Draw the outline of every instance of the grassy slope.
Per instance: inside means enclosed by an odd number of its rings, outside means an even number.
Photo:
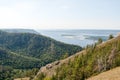
[[[91,77],[92,78],[86,79],[89,80],[120,80],[120,67],[118,67],[113,69],[112,69],[108,71],[101,73],[99,75]]]
[[[56,61],[46,65],[46,66],[41,67],[39,71],[35,77],[34,79],[38,78],[36,77],[39,76],[40,73],[45,73],[47,77],[51,77],[55,74],[56,74],[55,70],[59,67],[63,65],[64,64],[66,64],[70,61],[68,60],[74,60],[75,56],[77,56],[83,53],[85,53],[84,49],[83,51],[76,53],[76,54],[71,56],[67,58],[62,60]],[[52,68],[48,69],[46,67],[50,65],[52,65]],[[59,64],[57,65],[55,65],[57,61],[58,63],[59,61]]]
[[[40,76],[40,73],[45,73],[46,77],[50,77],[54,75],[55,75],[55,78],[53,79],[60,80],[64,80],[62,79],[67,80],[82,80],[91,76],[94,75],[98,74],[104,71],[108,70],[117,66],[120,66],[120,36],[119,36],[115,38],[107,41],[103,43],[96,46],[95,45],[87,48],[84,50],[72,56],[67,58],[68,59],[61,60],[59,64],[58,65],[54,65],[55,62],[47,65],[51,65],[53,66],[49,69],[46,69],[47,64],[46,66],[41,68],[36,77]],[[36,80],[38,79],[36,78],[35,78]],[[57,68],[57,73],[56,71]],[[41,78],[40,80],[42,80]]]

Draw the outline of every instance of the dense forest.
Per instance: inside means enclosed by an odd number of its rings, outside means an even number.
[[[61,59],[63,59],[65,55],[69,56],[75,54],[77,52],[82,50],[83,49],[79,46],[66,44],[61,42],[59,42],[48,37],[43,36],[39,34],[29,33],[16,33],[10,32],[0,31],[0,80],[12,80],[17,74],[21,74],[23,71],[23,74],[26,73],[30,72],[29,74],[33,72],[29,70],[34,70],[35,74],[38,69],[36,68],[40,68],[40,67],[45,65],[51,62]],[[19,77],[23,77],[24,75],[19,75]],[[34,69],[35,68],[37,69]]]
[[[120,36],[116,37],[117,38],[112,39],[113,37],[114,36],[110,35],[109,39],[107,42],[103,42],[103,44],[101,39],[98,40],[98,43],[94,44],[95,45],[87,46],[84,51],[84,52],[77,56],[75,56],[74,60],[72,60],[70,59],[68,63],[65,63],[60,66],[55,70],[56,74],[51,77],[41,72],[37,77],[36,80],[85,80],[91,76],[93,76],[105,71],[109,70],[118,66],[120,66]]]

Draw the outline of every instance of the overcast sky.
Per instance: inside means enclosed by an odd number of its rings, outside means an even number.
[[[24,28],[41,29],[120,29],[120,0],[0,0],[0,28]]]

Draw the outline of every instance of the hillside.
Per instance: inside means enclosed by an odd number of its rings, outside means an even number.
[[[3,31],[10,33],[29,33],[40,34],[38,32],[32,29],[0,29]]]
[[[1,31],[0,32],[0,47],[5,49],[6,50],[10,52],[16,53],[19,54],[15,56],[21,55],[22,56],[33,57],[41,60],[41,62],[45,62],[40,64],[43,65],[50,62],[54,61],[61,58],[63,55],[68,54],[68,56],[74,54],[76,52],[81,50],[81,47],[73,45],[71,45],[59,42],[47,37],[40,35],[28,33],[9,33]],[[40,67],[39,65],[38,67]],[[5,62],[4,63],[5,65]]]
[[[115,67],[120,66],[120,36],[117,37],[112,39],[97,45],[96,44],[89,46],[86,47],[86,49],[78,53],[67,58],[63,60],[60,60],[60,61],[49,64],[41,68],[37,75],[34,79],[35,80],[84,80],[89,77],[92,76],[96,75],[104,71],[106,71]]]
[[[0,63],[2,66],[3,67],[12,68],[10,69],[11,75],[7,75],[11,77],[13,75],[12,73],[17,73],[21,74],[21,72],[25,72],[20,70],[17,72],[18,68],[19,69],[25,70],[27,69],[27,70],[35,68],[39,68],[44,65],[57,60],[67,57],[75,53],[76,52],[80,51],[82,48],[78,46],[66,44],[52,39],[48,37],[43,36],[39,34],[27,33],[10,33],[2,31],[0,31]],[[2,73],[0,76],[2,76],[1,79],[3,77],[3,79],[7,77],[7,76],[3,76],[3,72]],[[4,75],[6,75],[6,71],[8,70],[5,70],[4,73]],[[13,69],[17,69],[17,70],[11,72],[12,71],[11,70],[15,70]],[[34,71],[36,71],[35,69]]]
[[[36,78],[40,75],[42,74],[40,73],[44,73],[47,77],[51,77],[56,74],[55,70],[59,67],[60,67],[64,64],[68,64],[70,60],[74,60],[75,57],[83,53],[84,53],[84,49],[83,51],[77,53],[65,59],[57,61],[50,63],[45,66],[41,67],[39,71],[35,77],[34,79],[36,80]]]
[[[0,63],[5,66],[9,66],[13,68],[22,68],[20,69],[24,68],[22,69],[27,68],[32,68],[36,66],[34,65],[38,65],[36,67],[41,65],[39,64],[41,61],[42,60],[33,57],[29,57],[25,56],[15,53],[9,51],[4,49],[0,48]]]
[[[120,80],[120,67],[118,67],[113,69],[112,69],[108,71],[101,73],[99,75],[91,77],[92,78],[86,79],[89,80]]]

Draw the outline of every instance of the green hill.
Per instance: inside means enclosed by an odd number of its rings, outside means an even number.
[[[40,34],[38,32],[32,29],[0,29],[3,31],[11,33],[29,33]]]
[[[47,65],[46,66],[41,68],[37,75],[34,79],[37,80],[84,80],[90,77],[98,74],[105,71],[109,70],[118,66],[120,66],[120,36],[119,36],[115,38],[114,38],[100,44],[96,45],[96,44],[89,46],[86,47],[86,49],[74,55],[63,60],[61,60],[60,59],[59,64],[55,65],[55,62]]]
[[[1,31],[0,32],[0,47],[3,48],[11,53],[12,52],[18,54],[18,55],[13,54],[16,56],[20,55],[22,58],[22,56],[26,56],[31,58],[32,57],[39,59],[40,62],[40,60],[42,61],[38,64],[40,65],[41,65],[41,66],[53,61],[63,58],[61,57],[66,54],[71,55],[75,53],[76,52],[80,51],[82,48],[78,46],[72,45],[67,44],[59,42],[47,37],[41,35],[28,33],[9,33]],[[12,65],[11,66],[16,68],[20,68],[21,67],[16,67],[20,65],[14,66],[11,64],[10,65],[6,65],[8,66]],[[41,67],[36,65],[36,66],[33,67]],[[4,64],[6,63],[4,62],[3,62]]]
[[[43,36],[39,34],[29,33],[9,33],[4,31],[0,31],[0,64],[4,67],[9,67],[13,69],[26,69],[39,68],[44,65],[57,60],[62,59],[68,56],[72,55],[77,52],[81,50],[82,48],[78,46],[66,44],[52,39],[48,37]],[[0,75],[3,77],[5,77],[2,74]]]
[[[0,49],[0,63],[4,66],[9,66],[16,69],[18,68],[21,69],[33,68],[34,67],[40,66],[40,64],[41,60],[33,57],[24,56],[13,52],[7,51],[9,50]]]

